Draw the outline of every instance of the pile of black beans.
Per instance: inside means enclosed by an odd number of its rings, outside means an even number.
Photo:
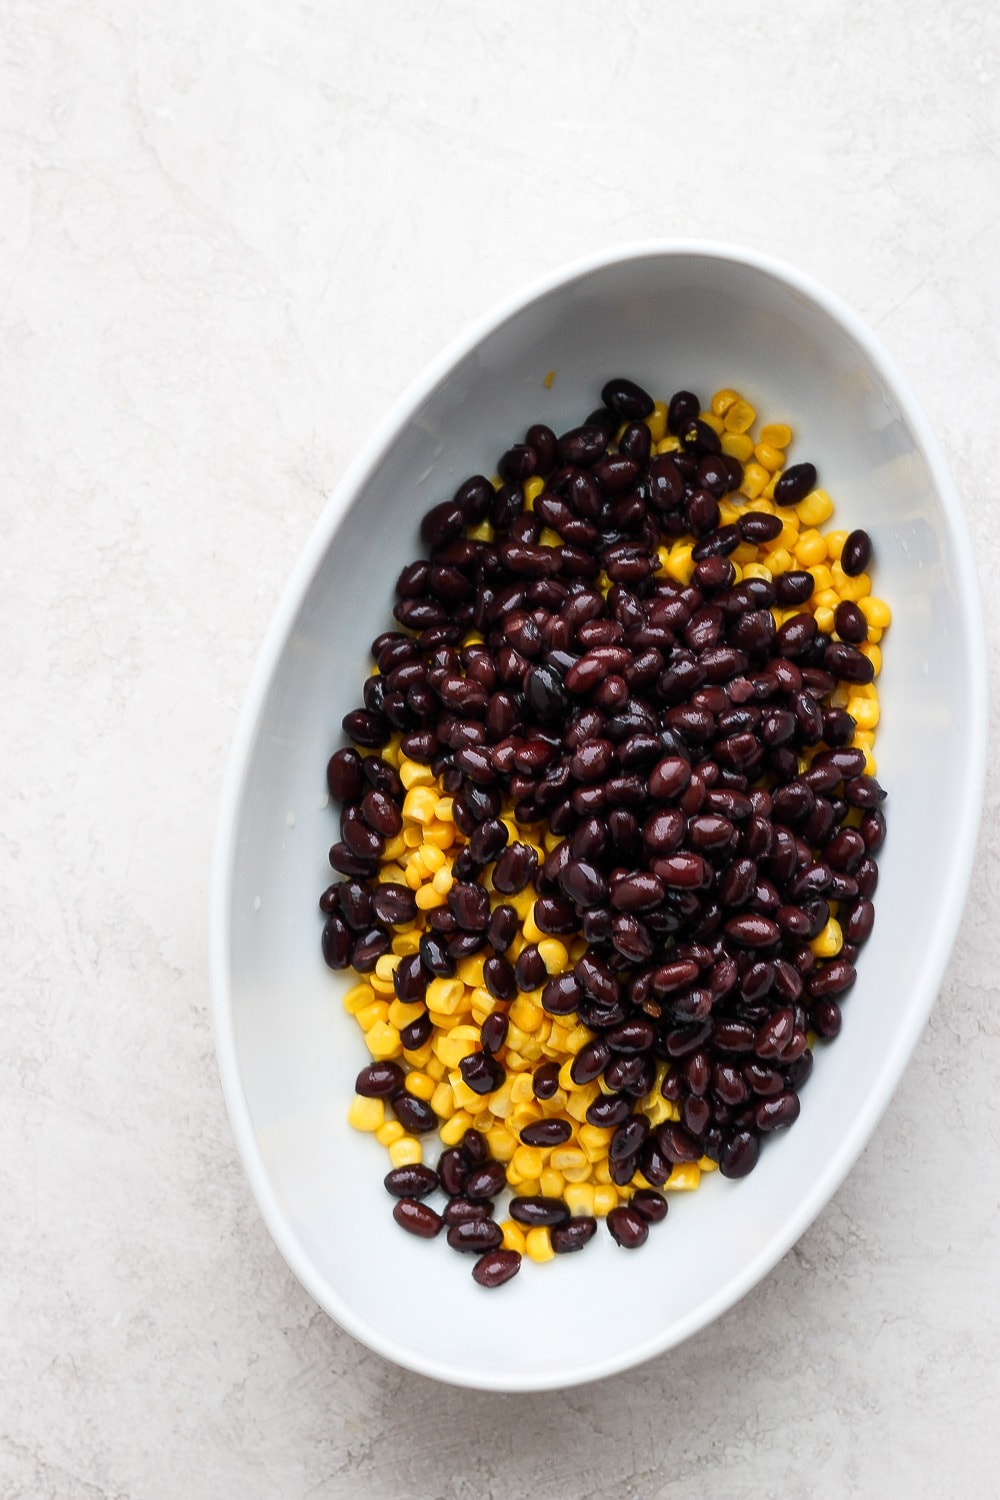
[[[680,390],[669,403],[668,429],[681,443],[677,452],[654,455],[647,424],[653,400],[633,382],[617,377],[582,425],[561,435],[536,424],[498,460],[499,486],[476,474],[425,515],[420,530],[427,554],[404,568],[396,584],[395,628],[377,637],[363,704],[342,721],[353,744],[376,752],[401,734],[403,755],[433,768],[464,838],[447,903],[429,912],[419,953],[396,968],[396,992],[409,1003],[468,954],[485,953],[484,981],[499,1003],[541,982],[522,952],[515,965],[504,956],[518,926],[502,895],[534,887],[536,927],[561,938],[583,934],[588,954],[541,988],[541,1004],[553,1015],[576,1015],[595,1035],[573,1061],[573,1081],[605,1080],[593,1123],[613,1127],[612,1180],[663,1185],[675,1164],[710,1157],[727,1177],[743,1177],[755,1167],[762,1138],[794,1121],[813,1060],[807,1037],[835,1038],[859,949],[872,931],[884,793],[851,743],[855,722],[829,701],[837,685],[871,682],[873,664],[860,650],[865,618],[851,605],[833,637],[820,631],[807,604],[814,582],[806,570],[738,582],[729,556],[742,541],[766,541],[781,528],[776,516],[747,508],[736,524],[720,524],[719,501],[739,489],[743,471],[701,417],[697,396]],[[402,787],[396,769],[379,756],[344,750],[330,761],[329,789],[341,803],[341,837],[329,859],[344,880],[324,895],[324,950],[329,964],[369,972],[413,911],[404,893],[381,897],[375,883],[381,852],[401,826]],[[483,1025],[482,1047],[461,1065],[468,1086],[485,1095],[501,1081],[502,1008]],[[654,1085],[659,1062],[668,1063],[662,1093],[679,1107],[680,1119],[652,1130],[638,1104]],[[663,575],[658,547],[693,538],[695,569],[687,585]],[[542,861],[526,843],[510,840],[500,812],[529,827],[547,826],[561,841]],[[806,462],[784,470],[775,503],[794,505],[816,485],[816,469]],[[810,945],[830,919],[832,902],[845,940],[836,956],[819,959]],[[869,538],[855,531],[841,561],[846,572],[860,573],[870,560]],[[489,1274],[504,1280],[505,1252],[490,1244]],[[523,483],[537,475],[546,486],[526,510]],[[405,1044],[419,1047],[430,1031],[417,1022]],[[801,606],[779,629],[772,612]],[[489,866],[499,907],[480,881]],[[410,1192],[411,1214],[432,1213]]]

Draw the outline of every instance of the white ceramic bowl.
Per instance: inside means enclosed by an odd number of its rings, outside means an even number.
[[[486,317],[446,351],[399,401],[346,474],[308,542],[265,640],[229,762],[218,832],[212,914],[214,1016],[221,1076],[239,1149],[270,1233],[300,1281],[339,1324],[390,1359],[431,1376],[479,1388],[526,1390],[570,1385],[619,1371],[677,1344],[731,1306],[777,1262],[825,1205],[869,1138],[899,1079],[933,1004],[959,923],[978,831],[986,734],[984,641],[975,570],[957,495],[928,422],[890,356],[850,310],[811,280],[760,255],[719,246],[681,243],[634,246],[593,257],[549,276]],[[769,419],[788,419],[796,433],[794,456],[814,460],[844,527],[866,526],[874,541],[877,592],[891,601],[895,621],[885,641],[877,761],[890,797],[874,936],[864,950],[839,1041],[820,1052],[796,1127],[768,1145],[754,1174],[737,1183],[710,1176],[697,1194],[674,1197],[669,1218],[638,1254],[618,1250],[603,1231],[584,1253],[540,1267],[527,1263],[511,1285],[488,1294],[471,1281],[469,1260],[397,1230],[382,1183],[388,1160],[372,1137],[355,1134],[344,1120],[355,1074],[366,1059],[360,1032],[339,1003],[346,980],[323,967],[317,906],[336,822],[325,800],[324,770],[344,713],[358,703],[371,639],[388,624],[395,573],[418,552],[419,516],[471,473],[483,470],[535,420],[565,430],[596,405],[603,380],[623,372],[658,394],[737,385]]]

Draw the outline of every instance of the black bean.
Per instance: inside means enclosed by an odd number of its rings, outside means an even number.
[[[497,1248],[490,1250],[480,1256],[473,1267],[472,1274],[475,1281],[484,1288],[491,1289],[501,1286],[512,1279],[520,1269],[522,1257],[518,1251]]]
[[[549,1147],[560,1145],[571,1138],[572,1128],[568,1121],[557,1118],[549,1118],[537,1121],[523,1128],[520,1133],[520,1140],[525,1144],[530,1146]]]
[[[760,1144],[758,1135],[752,1131],[744,1129],[735,1132],[724,1146],[719,1159],[719,1170],[724,1177],[735,1179],[748,1175],[756,1165],[759,1157]]]
[[[413,1164],[391,1169],[384,1178],[384,1186],[389,1193],[398,1198],[422,1199],[439,1187],[439,1181],[437,1173],[429,1167],[421,1164]]]
[[[548,1196],[534,1195],[536,1196],[516,1196],[511,1199],[509,1210],[511,1218],[530,1227],[541,1226],[557,1226],[565,1223],[570,1217],[569,1207],[560,1199]]]
[[[405,1076],[403,1069],[396,1063],[389,1061],[382,1061],[369,1064],[358,1073],[355,1085],[355,1091],[365,1097],[392,1099],[401,1092],[404,1086]]]
[[[777,505],[790,506],[802,501],[816,485],[817,473],[815,466],[807,461],[789,467],[783,471],[774,487],[774,498]]]
[[[606,1223],[611,1236],[620,1247],[628,1249],[639,1248],[648,1237],[649,1227],[647,1219],[634,1209],[620,1204],[608,1213]]]
[[[429,1206],[413,1198],[403,1198],[398,1200],[393,1209],[393,1217],[399,1225],[410,1233],[421,1238],[432,1238],[439,1234],[444,1224],[443,1218]]]
[[[438,1121],[433,1109],[427,1102],[404,1090],[393,1096],[391,1102],[393,1111],[399,1121],[410,1134],[426,1133],[436,1128]]]
[[[450,1247],[461,1252],[481,1254],[486,1251],[496,1251],[502,1243],[503,1232],[498,1224],[490,1218],[484,1216],[477,1218],[464,1220],[451,1226],[448,1230],[447,1240]]]
[[[668,1204],[666,1200],[661,1194],[649,1189],[638,1189],[629,1200],[629,1207],[649,1223],[657,1223],[666,1218],[668,1210]]]
[[[491,1199],[501,1192],[506,1185],[506,1174],[502,1163],[495,1161],[487,1161],[474,1167],[469,1171],[464,1188],[464,1195],[473,1201]]]
[[[582,1250],[593,1237],[597,1228],[597,1220],[593,1216],[583,1215],[569,1218],[566,1222],[551,1229],[550,1238],[553,1251],[557,1254],[567,1254]]]
[[[608,381],[602,389],[601,399],[617,416],[623,419],[638,421],[648,417],[653,412],[654,406],[653,398],[641,387],[626,377],[618,376]]]
[[[845,540],[840,559],[842,570],[849,576],[857,576],[864,572],[870,563],[872,550],[870,536],[864,529],[856,529],[851,532]]]

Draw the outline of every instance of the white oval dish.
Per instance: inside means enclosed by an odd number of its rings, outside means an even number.
[[[984,778],[987,696],[983,628],[972,552],[948,466],[911,389],[880,342],[843,303],[807,277],[760,254],[705,243],[652,243],[612,250],[555,272],[497,308],[451,345],[399,400],[338,485],[300,559],[263,643],[226,772],[216,845],[211,918],[213,1013],[221,1078],[239,1150],[270,1233],[298,1279],[340,1325],[386,1357],[432,1378],[508,1392],[566,1386],[619,1372],[677,1344],[734,1304],[782,1257],[828,1201],[870,1137],[926,1023],[957,931],[976,845]],[[585,1252],[542,1267],[527,1263],[511,1285],[487,1294],[470,1279],[471,1259],[398,1231],[381,1181],[389,1162],[374,1138],[353,1133],[345,1118],[355,1075],[367,1059],[360,1032],[339,1002],[347,981],[323,966],[317,898],[331,877],[326,855],[337,826],[325,799],[324,772],[345,712],[359,703],[371,639],[389,624],[395,574],[419,552],[419,517],[471,472],[490,471],[500,453],[539,420],[560,431],[583,420],[610,374],[626,374],[659,395],[736,385],[768,420],[788,420],[795,432],[793,459],[811,458],[837,504],[836,525],[867,528],[874,541],[876,589],[894,608],[880,684],[879,775],[890,794],[874,935],[864,950],[838,1042],[820,1049],[795,1128],[768,1144],[754,1174],[737,1183],[710,1176],[696,1194],[674,1196],[669,1217],[638,1254],[618,1250],[603,1229]]]

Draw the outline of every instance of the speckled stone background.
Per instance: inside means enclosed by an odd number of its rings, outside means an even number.
[[[996,1494],[998,1400],[998,793],[991,774],[972,899],[931,1025],[875,1138],[834,1201],[775,1271],[720,1322],[676,1351],[611,1382],[540,1397],[495,1397],[442,1387],[388,1365],[336,1328],[297,1285],[272,1246],[238,1164],[219,1088],[208,1016],[206,887],[222,764],[259,641],[296,554],[362,435],[445,340],[525,279],[589,249],[644,236],[691,235],[740,241],[792,261],[842,294],[883,336],[916,386],[950,451],[982,563],[993,673],[997,666],[997,450],[1000,427],[1000,12],[991,4],[925,0],[684,7],[643,0],[359,7],[338,0],[6,1],[0,10],[0,785],[0,996],[0,1496],[148,1500],[321,1496],[347,1500],[664,1500]]]

